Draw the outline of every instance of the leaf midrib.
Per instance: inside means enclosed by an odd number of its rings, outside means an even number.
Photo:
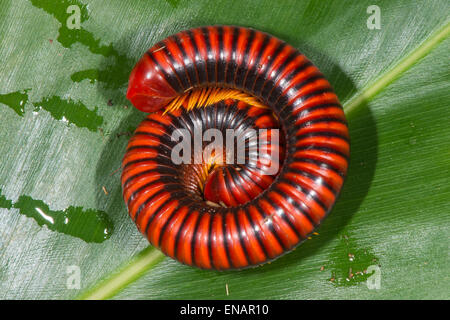
[[[430,34],[421,44],[400,60],[385,72],[379,75],[374,81],[370,82],[364,87],[356,92],[348,101],[343,104],[347,118],[349,118],[353,112],[371,100],[384,89],[401,76],[405,72],[427,55],[442,41],[450,35],[450,22],[447,22],[443,27],[439,28]],[[112,297],[139,278],[149,270],[163,260],[165,256],[160,251],[149,246],[128,262],[116,272],[98,283],[80,295],[77,299],[90,299],[94,300],[107,299]]]
[[[406,71],[428,54],[442,41],[450,34],[450,22],[447,22],[444,26],[436,30],[416,48],[400,60],[393,66],[379,76],[373,81],[360,90],[343,105],[347,117],[365,103],[373,99],[374,97]]]

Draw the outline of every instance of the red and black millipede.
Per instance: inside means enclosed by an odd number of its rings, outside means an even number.
[[[169,256],[185,264],[208,269],[239,269],[266,263],[293,249],[313,232],[332,208],[344,182],[349,160],[349,136],[345,115],[339,102],[329,83],[315,66],[295,48],[268,34],[247,28],[228,26],[209,26],[180,32],[163,40],[148,50],[134,68],[130,76],[127,97],[139,111],[151,112],[138,127],[129,142],[122,166],[123,195],[131,217],[139,229],[153,245]],[[236,164],[215,164],[210,158],[199,164],[174,164],[169,155],[176,142],[171,139],[172,131],[182,128],[193,131],[195,126],[217,129],[224,133],[228,128],[242,133],[246,128],[263,129],[269,137],[275,128],[280,130],[280,141],[275,143],[269,139],[265,148],[280,155],[280,170],[275,174],[267,172],[268,162]],[[246,149],[251,147],[246,139]]]

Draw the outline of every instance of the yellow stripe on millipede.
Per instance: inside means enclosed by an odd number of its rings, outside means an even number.
[[[231,99],[242,101],[252,106],[260,108],[269,108],[263,104],[256,98],[241,91],[233,89],[223,88],[200,88],[188,91],[183,94],[178,96],[168,104],[164,112],[165,113],[175,111],[184,105],[188,111],[199,107],[205,107],[219,102],[224,100]]]

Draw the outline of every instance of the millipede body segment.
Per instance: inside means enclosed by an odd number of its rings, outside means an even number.
[[[138,109],[150,113],[138,127],[130,140],[123,161],[122,182],[124,199],[131,217],[139,229],[153,245],[169,256],[185,264],[208,269],[240,269],[265,263],[293,249],[313,232],[332,208],[344,182],[349,160],[349,135],[344,112],[329,83],[315,66],[295,48],[268,34],[247,28],[228,26],[210,26],[181,32],[158,43],[146,52],[131,73],[127,97]],[[225,137],[230,132],[234,133],[231,145],[204,155],[210,141],[194,139],[199,129],[202,133],[211,129]],[[173,153],[179,146],[179,141],[173,138],[180,132],[186,132],[190,138],[187,149],[180,153],[187,163],[174,163]],[[241,142],[245,152],[241,162],[237,161],[237,156],[228,154]],[[263,157],[252,156],[262,150]]]

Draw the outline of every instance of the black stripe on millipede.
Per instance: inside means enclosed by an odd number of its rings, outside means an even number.
[[[225,173],[225,176],[223,177],[225,184],[226,187],[228,191],[229,195],[229,197],[233,199],[235,201],[233,202],[239,203],[232,192],[232,188],[229,182],[228,176],[230,175],[228,173],[229,169],[228,167],[224,167],[223,169]]]
[[[241,113],[242,118],[244,118],[245,122],[243,122],[249,126],[249,127],[253,127],[257,128],[257,129],[254,130],[261,129],[265,129],[263,128],[258,128],[256,126],[256,122],[262,118],[262,117],[271,116],[271,112],[267,109],[260,113],[253,116],[250,116],[248,113],[248,109],[244,109]],[[271,128],[266,128],[269,129],[273,129]]]
[[[245,208],[243,209],[248,220],[252,228],[254,234],[260,247],[262,250],[265,256],[265,259],[266,261],[268,256],[269,258],[269,255],[266,248],[265,247],[262,239],[261,238],[260,232],[257,231],[257,228],[260,228],[256,226],[254,221],[251,217],[250,212],[249,214],[248,208]]]
[[[286,99],[282,98],[277,101],[274,105],[274,110],[278,110],[278,114],[285,114],[284,109],[289,108],[290,112],[287,114],[291,115],[293,110],[300,105],[301,105],[305,104],[307,100],[313,97],[318,96],[325,93],[333,93],[332,87],[328,87],[330,88],[321,89],[302,96],[297,97],[297,98],[290,103]],[[286,96],[281,96],[284,97]]]
[[[299,91],[304,87],[307,85],[312,83],[317,80],[321,80],[325,79],[324,75],[317,70],[317,73],[313,75],[311,75],[306,79],[300,82],[296,83],[293,87],[294,90],[298,92]]]
[[[222,119],[222,126],[228,128],[234,128],[236,119],[238,111],[237,113],[237,111],[236,102],[232,105],[228,106],[224,104],[225,107],[220,110],[223,116]]]
[[[334,154],[340,156],[346,160],[349,161],[349,156],[331,147],[326,147],[314,145],[308,145],[310,146],[306,146],[292,147],[294,151],[294,153],[298,151],[304,151],[315,150],[323,152],[329,154]]]
[[[179,37],[177,36],[173,36],[172,39],[174,43],[175,46],[177,47],[181,54],[182,65],[183,67],[184,77],[186,80],[184,83],[187,85],[183,88],[186,89],[192,87],[193,87],[194,83],[193,82],[193,74],[190,73],[188,68],[185,63],[187,56],[185,49],[181,43]]]
[[[158,138],[156,139],[160,140],[162,136],[156,134],[152,132],[139,131],[135,131],[134,133],[135,137],[137,135],[144,135],[149,137]]]
[[[225,249],[228,262],[229,265],[234,268],[235,266],[231,258],[229,245],[228,243],[226,225],[226,217],[229,212],[224,213],[226,214],[221,215],[222,223],[223,235],[224,243],[224,247]]]
[[[164,115],[165,116],[170,118],[170,125],[173,129],[174,130],[178,129],[177,123],[178,124],[180,123],[180,119],[179,116],[176,116],[170,112],[169,112]],[[186,112],[186,110],[184,109],[181,110],[184,112]]]
[[[164,176],[173,176],[175,180],[179,180],[178,172],[175,168],[167,166],[165,166],[157,165],[156,168],[142,171],[129,177],[122,185],[123,188],[133,180],[140,177],[153,172],[160,174]]]
[[[178,202],[177,206],[173,211],[164,224],[161,228],[160,235],[158,241],[159,244],[161,244],[168,225],[170,225],[171,222],[174,217],[183,207],[188,205],[189,203],[189,196],[184,192],[177,192],[176,195],[176,199]]]
[[[239,242],[241,246],[244,253],[244,255],[246,259],[246,265],[250,265],[251,264],[251,260],[247,249],[245,245],[245,242],[242,236],[242,233],[241,228],[239,222],[237,218],[237,211],[235,208],[231,214],[236,226],[236,229],[238,234]]]
[[[188,30],[186,33],[190,40],[191,41],[195,56],[194,59],[194,67],[195,67],[198,78],[198,85],[203,85],[206,81],[206,77],[205,73],[206,69],[206,64],[200,53],[197,43],[193,34],[191,30]]]
[[[221,102],[219,102],[216,108],[215,116],[214,123],[215,121],[215,126],[216,128],[220,128],[222,131],[227,124],[227,122],[225,122],[226,115],[228,114],[227,110],[229,110],[228,106],[225,105],[223,101]]]
[[[216,110],[216,108],[202,108],[203,110],[203,122],[205,129],[207,129],[214,128],[213,119],[213,112],[217,111]],[[216,127],[215,129],[217,129]]]
[[[191,57],[188,56],[185,46],[185,44],[181,43],[180,37],[178,36],[174,36],[175,40],[181,51],[183,56],[183,60],[189,59],[192,63],[188,64],[190,65],[185,65],[186,69],[186,71],[189,75],[190,81],[190,86],[193,87],[199,83],[199,79],[197,71],[195,64],[196,63],[195,58],[195,56],[191,58]],[[192,44],[192,39],[189,38],[189,36],[185,34],[190,40]]]
[[[246,48],[245,48],[242,60],[235,73],[234,81],[234,85],[237,87],[241,87],[243,82],[249,61],[249,52],[254,40],[255,35],[255,31],[251,29],[249,31],[249,36],[247,36],[247,41]]]
[[[275,229],[272,215],[265,215],[266,217],[264,218],[270,219],[270,223],[267,224],[268,228],[273,235],[276,239],[278,243],[283,249],[284,252],[290,248],[284,244],[278,231]],[[273,207],[271,203],[269,203],[272,207]],[[280,229],[279,231],[281,231]]]
[[[295,173],[296,174],[301,175],[314,181],[315,184],[317,179],[321,179],[321,182],[316,184],[319,184],[325,187],[335,196],[337,196],[338,192],[337,190],[336,190],[325,181],[321,176],[300,170],[301,169],[290,168],[289,172]]]
[[[333,154],[341,157],[345,159],[347,163],[348,161],[349,163],[349,156],[346,154],[336,149],[331,147],[327,147],[314,145],[309,145],[311,146],[307,146],[295,147],[295,152],[302,151],[312,151],[314,150],[319,151],[326,154]]]
[[[206,36],[203,32],[198,33],[201,34],[200,43],[203,43],[205,48],[206,48],[206,57],[203,57],[199,48],[199,54],[201,59],[201,63],[203,66],[203,68],[199,70],[199,74],[201,74],[204,78],[203,83],[207,85],[209,85],[208,66],[208,55],[210,51],[210,45],[208,48],[208,44],[207,42],[208,40]],[[197,43],[198,48],[199,47],[199,43]],[[203,31],[202,29],[199,30]]]
[[[174,143],[169,144],[158,141],[160,143],[157,145],[147,145],[145,144],[128,146],[126,149],[126,152],[137,149],[155,149],[155,151],[162,151],[163,153],[162,149],[172,150],[172,146],[170,146]]]
[[[142,211],[150,201],[152,201],[157,197],[164,193],[168,192],[168,190],[165,190],[163,187],[162,189],[156,192],[147,198],[138,208],[135,213],[133,221],[136,223],[138,218],[140,215]],[[129,207],[130,202],[133,201],[136,194],[134,191],[131,196],[128,199],[127,203],[127,207]]]
[[[189,88],[189,81],[187,75],[185,71],[184,63],[179,63],[174,57],[170,51],[169,51],[167,46],[164,46],[163,51],[165,55],[170,62],[169,64],[179,83],[183,91],[187,88]]]
[[[127,148],[127,152],[135,150],[145,150],[150,151],[152,150],[156,152],[158,158],[158,162],[159,160],[161,164],[168,164],[173,163],[172,161],[171,154],[169,154],[170,147],[164,144],[159,144],[158,146],[146,145],[140,145],[132,146]],[[155,159],[156,157],[154,158],[149,158],[151,159]]]
[[[195,133],[197,129],[202,129],[203,131],[202,125],[203,127],[203,122],[200,115],[200,109],[194,109],[189,112],[183,110],[177,121],[183,128],[181,129],[187,129],[190,133],[191,137],[194,137]]]
[[[168,162],[168,158],[166,157],[164,157],[159,154],[156,155],[156,156],[152,158],[148,157],[134,160],[126,162],[122,167],[122,170],[124,170],[130,166],[134,164],[141,163],[150,162],[154,163],[163,164]]]
[[[300,239],[302,239],[302,237],[298,230],[295,227],[283,210],[278,204],[274,201],[269,204],[274,208],[277,213],[277,214],[290,228],[297,236]]]
[[[311,210],[310,208],[306,206],[303,202],[298,201],[289,195],[287,194],[277,186],[274,188],[274,192],[276,192],[281,196],[289,203],[293,205],[297,209],[304,215],[311,224],[316,228],[317,224],[312,218],[309,213]],[[297,204],[295,205],[292,204]]]
[[[152,60],[155,65],[162,73],[165,79],[173,89],[177,92],[182,92],[183,90],[182,86],[181,86],[178,78],[175,74],[171,73],[169,73],[160,65],[156,59],[153,54],[147,51],[146,53],[148,57]],[[167,56],[167,54],[164,55]]]
[[[302,72],[303,72],[308,68],[314,65],[313,64],[311,61],[307,60],[305,60],[302,64],[293,69],[290,73],[286,75],[284,79],[287,84],[290,85],[290,83],[296,76]]]
[[[286,131],[288,136],[292,137],[290,138],[298,137],[297,132],[302,129],[305,128],[316,125],[320,123],[337,123],[345,125],[347,124],[346,121],[342,120],[342,118],[333,117],[329,115],[324,115],[315,119],[311,119],[309,120],[302,118],[299,119],[300,123],[293,123]],[[330,129],[328,129],[328,131],[333,131]]]
[[[138,136],[140,135],[154,138],[158,140],[159,145],[153,147],[157,148],[164,147],[170,149],[175,145],[175,141],[172,140],[172,136],[168,134],[164,134],[160,136],[150,132],[136,131],[133,136]]]
[[[213,260],[212,247],[212,231],[213,219],[213,215],[210,215],[209,219],[208,236],[207,241],[207,245],[209,261],[211,266],[216,267]]]
[[[178,258],[178,244],[180,240],[180,235],[186,223],[186,222],[190,217],[192,213],[192,209],[188,206],[188,211],[183,219],[180,226],[175,235],[174,252],[174,256],[178,261],[182,260]]]
[[[267,224],[267,226],[269,230],[276,240],[279,245],[285,250],[289,249],[284,245],[284,244],[279,235],[275,229],[273,225],[273,224],[272,220],[271,223]],[[263,218],[264,222],[266,219],[266,218],[270,218],[270,215],[266,214],[261,208],[259,201],[261,201],[261,199],[260,198],[258,202],[257,200],[254,204],[254,205],[259,213]]]
[[[314,111],[320,110],[324,110],[330,108],[337,108],[342,110],[342,106],[340,104],[336,103],[320,103],[322,104],[313,105],[309,107],[303,109],[299,112],[295,114],[292,113],[292,108],[285,108],[280,114],[286,121],[290,121],[291,122],[304,117],[310,113]]]
[[[156,208],[153,214],[150,216],[145,225],[143,234],[147,235],[148,229],[151,224],[155,218],[159,213],[159,212],[163,210],[166,205],[167,205],[174,200],[172,199],[169,196],[169,198]],[[159,247],[159,242],[153,245]],[[162,208],[161,209],[161,210],[158,209]]]
[[[325,88],[317,90],[301,96],[297,97],[290,105],[295,108],[297,106],[305,104],[308,99],[309,101],[309,99],[320,95],[326,93],[334,93],[333,89],[330,87],[326,88]]]
[[[179,185],[178,183],[172,183],[167,181],[173,181],[173,179],[164,179],[167,177],[163,177],[148,183],[142,186],[133,192],[130,196],[127,201],[128,208],[130,204],[139,193],[153,184],[161,182],[165,182],[167,183],[163,186],[162,186],[160,190],[155,193],[147,198],[139,207],[136,211],[135,217],[134,221],[137,221],[137,218],[140,213],[148,203],[154,199],[154,198],[162,193],[166,192],[179,191],[183,191],[183,190]]]
[[[161,146],[161,144],[157,146],[151,145],[135,145],[131,146],[126,149],[126,152],[134,150],[139,149],[156,150],[155,151],[160,153],[162,144]],[[165,147],[167,147],[166,145]]]
[[[242,169],[239,173],[244,180],[253,182],[253,184],[257,185],[261,190],[265,190],[264,189],[259,183],[259,182],[253,180],[251,175],[249,171],[250,170]],[[253,170],[251,171],[257,170],[252,168]]]
[[[194,227],[193,231],[190,245],[191,249],[191,257],[192,265],[197,265],[195,259],[195,249],[196,245],[197,231],[199,227],[199,225],[203,216],[203,214],[199,213],[196,221]]]
[[[235,184],[238,188],[242,190],[249,199],[253,199],[252,198],[248,193],[246,189],[247,188],[242,187],[242,183],[243,185],[245,182],[243,178],[233,169],[230,169],[229,172],[230,176],[233,180]]]
[[[215,84],[215,80],[216,76],[215,77],[216,56],[211,59],[209,57],[211,53],[212,55],[212,48],[211,43],[210,34],[207,28],[203,27],[201,29],[204,39],[206,49],[207,53],[206,60],[206,72],[208,85],[212,83]]]
[[[232,85],[234,80],[235,72],[237,67],[236,60],[236,51],[240,28],[235,27],[232,29],[233,37],[232,42],[231,57],[227,62],[225,74],[225,83]]]
[[[291,122],[298,118],[303,117],[312,112],[317,110],[330,108],[335,107],[341,108],[342,109],[341,105],[337,103],[331,103],[327,102],[325,103],[321,103],[304,108],[299,112],[295,114],[292,112],[294,108],[292,106],[286,105],[280,112],[280,117],[281,117],[287,122]]]
[[[305,185],[300,185],[297,183],[285,177],[279,180],[289,185],[299,192],[304,194],[306,196],[304,197],[309,197],[313,200],[326,212],[327,212],[329,208],[318,198],[317,193],[315,190],[304,186]]]
[[[316,165],[321,168],[332,171],[338,175],[342,178],[346,177],[345,176],[344,172],[343,172],[338,168],[333,166],[326,162],[314,159],[308,158],[303,158],[299,157],[295,158],[296,157],[292,157],[286,160],[286,170],[288,169],[287,165],[297,162],[303,162],[312,164]]]
[[[261,91],[265,84],[268,79],[269,81],[269,76],[268,72],[271,70],[272,66],[277,59],[278,55],[283,51],[286,46],[286,43],[282,42],[277,46],[277,47],[273,53],[272,53],[270,61],[267,64],[263,65],[263,71],[262,73],[257,75],[257,80],[256,78],[255,84],[252,90],[252,92],[254,92],[256,96],[262,97],[265,101],[265,97],[261,96]]]
[[[136,163],[148,161],[154,161],[159,164],[164,165],[173,165],[173,161],[170,154],[163,154],[163,153],[160,148],[159,150],[155,150],[156,152],[156,156],[152,158],[152,157],[143,158],[131,161],[126,163],[123,168],[127,167],[130,163]],[[135,148],[133,147],[126,151],[131,151],[134,149],[154,150],[155,148],[156,147],[147,146],[145,147]]]
[[[268,98],[269,103],[276,104],[277,104],[280,99],[284,100],[280,103],[287,103],[289,99],[289,97],[285,95],[283,95],[284,87],[276,86],[272,92],[270,94]],[[325,79],[323,75],[319,73],[318,74],[311,76],[304,80],[298,83],[294,86],[289,89],[289,91],[291,90],[295,90],[293,91],[298,92],[305,86],[315,82],[315,81]]]
[[[278,110],[279,114],[288,114],[288,116],[293,116],[293,110],[300,106],[305,104],[308,99],[318,96],[325,93],[334,93],[332,88],[330,87],[321,89],[299,96],[293,100],[285,95],[280,96],[280,97],[274,104],[275,110]],[[290,112],[285,112],[286,107]],[[291,101],[291,103],[288,102]]]
[[[258,135],[257,130],[253,129],[255,131],[248,130],[248,127],[255,124],[255,121],[252,120],[254,119],[249,117],[245,118],[242,112],[240,111],[233,120],[233,123],[230,124],[231,127],[234,128],[233,136],[236,142],[236,143],[240,143],[244,142],[245,145],[249,144],[248,140],[257,139]],[[259,119],[259,117],[256,118]]]
[[[270,75],[270,79],[268,79],[261,90],[260,96],[263,97],[268,102],[271,94],[274,89],[278,88],[280,87],[276,85],[284,71],[287,66],[297,57],[298,57],[298,53],[294,50],[292,50],[292,51],[277,68],[272,71],[276,74],[274,76]]]
[[[146,122],[154,124],[158,126],[163,127],[163,130],[162,135],[167,134],[167,132],[170,128],[171,127],[163,123],[157,121],[151,118],[146,117],[142,122]]]
[[[263,35],[264,39],[263,40],[254,64],[253,68],[247,70],[247,72],[243,86],[246,90],[250,91],[254,88],[255,82],[256,81],[259,70],[263,67],[260,63],[263,52],[265,51],[270,40],[270,37],[266,34]]]
[[[348,144],[349,144],[350,140],[347,136],[337,133],[325,130],[320,130],[318,131],[312,132],[305,134],[297,135],[297,139],[300,140],[301,140],[313,137],[320,137],[333,138],[337,138],[343,140]]]
[[[158,241],[159,247],[162,247],[162,241],[164,237],[167,227],[170,223],[172,219],[179,211],[182,206],[180,201],[179,201],[176,208],[174,209],[161,228],[159,238],[158,236]],[[147,229],[146,232],[147,234]]]
[[[223,83],[225,79],[225,69],[226,63],[224,49],[224,40],[223,35],[224,31],[222,26],[218,26],[220,27],[217,27],[218,39],[219,53],[219,57],[217,60],[217,83]]]
[[[168,209],[168,205],[176,199],[180,198],[183,194],[183,192],[175,192],[157,208],[154,213],[148,220],[145,226],[144,231],[145,229],[144,234],[147,234],[149,228],[151,224],[160,211],[164,211],[164,209]],[[157,241],[158,241],[158,243],[154,245],[160,247],[161,242],[163,233],[161,228],[161,231]],[[168,224],[167,223],[179,207],[179,203],[176,208],[175,208],[167,219],[165,224],[164,225]],[[162,208],[159,210],[157,209]]]

